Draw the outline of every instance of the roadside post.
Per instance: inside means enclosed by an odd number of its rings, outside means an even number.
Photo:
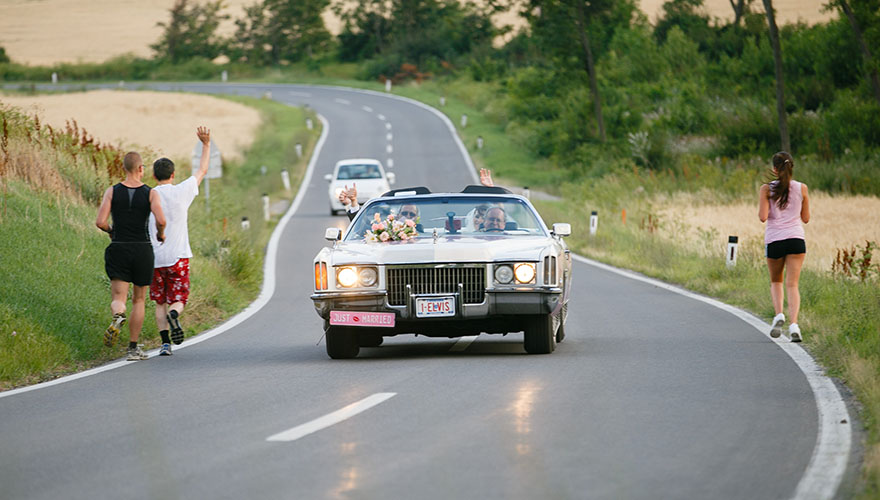
[[[589,230],[591,235],[595,235],[597,231],[598,217],[598,213],[597,211],[593,211],[591,212],[590,221],[590,228]]]
[[[624,207],[621,212],[621,216],[622,224],[625,225],[626,223],[626,210]]]
[[[289,174],[287,170],[288,169],[282,169],[281,174],[283,183],[285,190],[289,192],[290,190],[290,181]]]
[[[392,84],[391,80],[388,78],[386,78],[385,81],[385,91],[387,92],[391,92]]]
[[[262,198],[263,206],[264,218],[265,222],[270,220],[270,216],[269,197],[267,193],[263,193]]]
[[[483,149],[484,141],[482,137],[483,136],[478,136],[477,141],[477,146],[478,150],[482,150]]]
[[[53,84],[57,84],[58,82],[58,77],[57,72],[53,72],[51,76],[52,85]]]
[[[221,73],[221,80],[224,84],[225,83],[228,81],[228,74],[227,70],[223,70]]]
[[[250,223],[248,217],[244,216],[243,216],[241,220],[241,226],[242,230],[248,230],[250,227]]]
[[[312,130],[313,128],[313,122],[311,118],[307,118],[306,121],[307,128],[308,130]]]
[[[296,143],[295,148],[298,158],[301,158],[303,153],[302,143]]]
[[[731,235],[728,239],[728,247],[727,253],[726,264],[728,268],[732,268],[736,266],[737,254],[738,240],[738,236]]]
[[[221,154],[215,142],[211,139],[209,154],[209,168],[205,178],[204,188],[207,212],[210,213],[210,179],[218,179],[222,177],[222,163]],[[202,143],[198,141],[192,152],[191,160],[192,170],[197,171],[200,165],[202,150]]]
[[[461,127],[464,128],[468,125],[467,124],[468,118],[466,114],[462,114],[461,119]]]
[[[528,186],[524,186],[523,189],[523,196],[527,198],[528,199],[530,199],[530,190]]]
[[[440,99],[440,104],[441,106],[445,106],[446,102],[446,100],[445,96],[441,96]]]

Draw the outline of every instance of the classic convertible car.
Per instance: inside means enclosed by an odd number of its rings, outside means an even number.
[[[337,228],[327,228],[325,238],[334,244],[321,250],[314,259],[315,287],[311,298],[318,314],[324,319],[327,353],[332,359],[357,357],[360,347],[379,347],[384,337],[407,333],[449,338],[486,333],[524,332],[524,349],[531,354],[551,353],[563,339],[571,279],[571,256],[563,238],[571,233],[570,224],[558,223],[548,229],[528,199],[498,187],[470,186],[460,193],[431,193],[425,188],[398,189],[365,203],[345,232]]]

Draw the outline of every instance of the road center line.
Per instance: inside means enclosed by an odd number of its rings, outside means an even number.
[[[466,350],[473,342],[477,339],[478,335],[472,336],[464,336],[459,338],[456,342],[449,350],[449,352],[458,352]]]
[[[293,441],[346,420],[393,397],[397,393],[377,393],[347,406],[341,409],[290,429],[273,435],[267,438],[266,441],[283,442]]]

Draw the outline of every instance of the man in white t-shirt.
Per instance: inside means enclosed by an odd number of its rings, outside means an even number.
[[[190,281],[189,274],[189,260],[192,255],[188,233],[188,208],[198,194],[200,184],[208,170],[210,158],[210,131],[204,127],[198,127],[197,136],[203,144],[199,170],[186,180],[178,184],[173,184],[175,176],[174,162],[167,158],[160,158],[153,163],[153,174],[158,183],[154,189],[160,196],[167,223],[165,231],[165,243],[160,245],[154,237],[152,241],[154,253],[154,269],[150,292],[150,299],[156,302],[156,321],[162,341],[160,356],[168,356],[172,354],[171,343],[180,344],[184,338],[184,333],[179,320],[189,296]],[[150,216],[150,227],[152,228],[156,221]],[[153,235],[155,231],[151,229],[149,233]]]

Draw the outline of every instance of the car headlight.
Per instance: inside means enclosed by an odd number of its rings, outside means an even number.
[[[367,267],[365,268],[361,268],[359,272],[359,282],[361,286],[368,287],[374,286],[377,282],[378,274],[376,269],[371,267]]]
[[[355,269],[350,267],[344,267],[337,270],[336,276],[338,284],[342,287],[348,288],[354,286],[357,282],[358,275]]]
[[[334,189],[334,199],[338,199],[339,195],[343,192],[343,188],[338,187]]]
[[[517,283],[524,284],[532,283],[536,275],[536,268],[534,263],[517,263],[514,267],[514,272]]]
[[[511,282],[514,276],[513,269],[508,265],[497,265],[494,272],[495,279],[498,283],[507,284]]]

